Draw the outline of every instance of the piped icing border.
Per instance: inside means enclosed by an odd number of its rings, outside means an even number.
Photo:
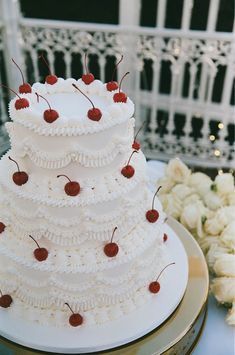
[[[108,173],[98,178],[82,179],[78,180],[81,187],[81,193],[77,196],[73,197],[65,195],[64,188],[65,183],[63,179],[55,179],[53,180],[47,177],[43,180],[35,174],[29,174],[28,182],[22,186],[15,185],[12,180],[12,175],[15,171],[14,166],[8,163],[8,157],[10,153],[9,152],[1,159],[0,166],[3,172],[0,183],[3,187],[7,189],[9,194],[12,194],[12,198],[17,198],[29,200],[38,203],[50,206],[60,207],[69,206],[83,206],[91,204],[95,204],[101,202],[110,201],[129,192],[136,187],[139,183],[144,181],[147,182],[146,169],[146,161],[142,152],[133,156],[132,164],[135,168],[135,175],[130,179],[125,178],[121,173],[122,167],[126,164],[126,160],[120,165],[120,169],[112,173]],[[24,170],[23,161],[21,169]]]
[[[153,259],[152,265],[142,265],[142,266],[146,272],[145,278],[143,274],[142,282],[138,283],[134,283],[134,290],[126,290],[126,293],[122,294],[115,294],[111,299],[111,296],[99,297],[99,306],[97,307],[97,299],[90,299],[81,306],[77,301],[72,299],[68,300],[75,311],[80,311],[81,307],[86,324],[99,324],[119,318],[140,307],[152,297],[151,293],[146,291],[146,286],[161,270],[168,260],[170,256],[161,250]],[[14,300],[14,307],[9,308],[8,312],[11,312],[12,316],[29,319],[31,321],[35,321],[41,324],[50,325],[60,327],[68,327],[68,312],[64,306],[64,301],[63,297],[67,295],[59,291],[59,299],[55,300],[58,295],[55,291],[52,297],[44,299],[39,297],[35,298],[26,292],[19,292],[19,289],[22,289],[22,283],[19,278],[16,282],[11,283],[8,276],[3,282],[3,289],[13,294]],[[36,302],[39,306],[34,306]],[[136,275],[133,276],[136,280]],[[57,283],[58,287],[61,286]]]
[[[112,98],[114,93],[108,92],[105,84],[98,80],[96,80],[89,85],[85,85],[81,79],[77,80],[73,79],[65,79],[59,78],[57,82],[53,85],[35,83],[32,87],[32,93],[19,95],[23,98],[27,98],[29,102],[29,107],[20,110],[16,110],[15,105],[17,98],[12,99],[9,105],[9,113],[12,120],[19,123],[40,135],[49,136],[70,136],[90,134],[102,131],[121,123],[131,118],[134,113],[134,103],[128,98],[126,103],[115,103]],[[99,95],[107,99],[107,109],[102,111],[102,118],[99,122],[95,122],[84,117],[76,123],[76,117],[68,117],[62,116],[51,124],[45,122],[41,113],[35,109],[37,102],[37,97],[34,92],[37,92],[41,95],[49,95],[55,93],[68,93],[77,92],[75,88],[72,85],[73,83],[86,93],[90,95],[94,94]]]
[[[12,269],[9,273],[2,277],[4,288],[14,290],[17,300],[22,300],[26,305],[30,305],[34,307],[41,307],[53,309],[57,311],[63,310],[65,299],[76,310],[81,310],[85,311],[105,306],[118,304],[134,296],[141,288],[145,288],[145,294],[150,295],[146,288],[149,282],[154,279],[168,258],[168,254],[164,248],[157,244],[156,247],[151,249],[149,260],[136,259],[132,269],[123,276],[116,279],[115,283],[110,279],[97,274],[91,281],[79,286],[72,287],[67,282],[62,282],[55,276],[49,278],[46,284],[44,280],[37,284],[32,280],[27,278],[17,277],[18,273],[16,269]],[[136,274],[139,274],[138,281],[136,281]],[[10,282],[7,283],[10,275]],[[95,292],[91,291],[95,288]]]
[[[124,137],[120,136],[120,134],[114,135],[112,141],[108,143],[105,147],[99,150],[90,150],[80,146],[79,142],[75,142],[73,141],[60,151],[43,151],[41,148],[37,147],[35,140],[33,138],[27,137],[20,142],[18,142],[17,131],[17,127],[15,127],[13,123],[7,123],[6,126],[10,137],[11,145],[15,148],[17,155],[21,157],[28,156],[36,166],[47,169],[59,169],[68,165],[72,162],[76,162],[85,167],[91,167],[93,168],[105,166],[109,164],[121,153],[125,153],[131,146],[133,139],[133,133],[134,119],[130,119],[128,127],[128,135]]]
[[[141,255],[149,248],[153,245],[155,241],[161,237],[162,225],[156,226],[144,221],[142,224],[137,226],[134,230],[130,232],[128,236],[123,237],[119,242],[120,246],[120,251],[118,255],[115,259],[110,261],[102,251],[104,245],[97,246],[91,250],[91,247],[83,248],[76,250],[73,247],[66,251],[62,249],[54,248],[53,252],[49,254],[49,258],[42,263],[40,263],[33,257],[33,250],[32,246],[28,244],[28,237],[25,237],[25,242],[28,246],[26,247],[15,243],[15,238],[11,238],[2,239],[0,246],[0,254],[11,260],[20,266],[20,265],[32,271],[47,271],[70,274],[71,273],[90,273],[110,270],[118,266],[123,265],[132,261],[137,257]],[[6,237],[8,233],[4,233]],[[148,238],[145,237],[147,233]]]
[[[55,215],[51,216],[48,208],[43,206],[38,209],[24,210],[20,208],[8,198],[2,201],[0,205],[2,210],[1,218],[4,222],[16,236],[21,236],[31,234],[39,241],[42,238],[47,239],[56,245],[67,246],[73,246],[82,244],[87,240],[96,240],[105,241],[109,240],[115,226],[118,226],[119,233],[126,233],[136,225],[136,221],[145,219],[145,214],[152,202],[152,195],[147,188],[142,191],[138,191],[134,198],[121,198],[118,207],[108,212],[98,216],[95,211],[91,211],[87,208],[79,209],[75,213],[76,217],[68,218],[56,217]],[[159,211],[159,216],[158,223],[163,223],[165,217],[165,213],[163,213],[161,204],[157,202],[154,207]]]

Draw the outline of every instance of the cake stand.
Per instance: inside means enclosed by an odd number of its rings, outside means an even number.
[[[163,287],[157,297],[153,297],[149,303],[138,310],[133,312],[119,320],[99,326],[90,326],[73,329],[62,329],[47,328],[34,324],[8,317],[7,312],[1,311],[0,316],[0,334],[9,340],[28,347],[49,352],[64,353],[86,353],[99,351],[116,348],[105,353],[112,353],[120,355],[135,354],[141,355],[161,354],[170,350],[170,354],[186,354],[196,341],[200,333],[205,317],[208,288],[208,272],[204,257],[198,245],[190,235],[178,222],[169,218],[167,229],[169,248],[174,256],[175,266],[165,274],[164,284],[169,286]],[[0,345],[5,346],[6,349],[17,350],[16,354],[32,354],[36,353],[2,339]],[[189,275],[188,272],[188,261],[189,263]]]

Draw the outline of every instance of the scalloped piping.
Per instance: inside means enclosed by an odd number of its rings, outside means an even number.
[[[54,232],[57,226],[68,227],[75,227],[80,226],[81,222],[79,217],[65,218],[64,219],[50,216],[48,212],[48,207],[44,206],[41,206],[36,209],[27,210],[26,212],[21,208],[17,207],[17,205],[10,196],[6,192],[2,190],[2,193],[0,193],[2,200],[2,208],[4,208],[4,214],[13,214],[16,218],[20,218],[24,219],[23,223],[31,225],[29,220],[36,218],[45,220],[45,223],[48,227],[48,223],[53,225],[53,230]],[[111,221],[116,221],[120,223],[125,217],[123,214],[123,209],[127,209],[132,210],[134,207],[137,211],[143,209],[143,205],[140,204],[145,200],[148,204],[148,200],[152,200],[152,194],[150,194],[149,190],[145,185],[140,191],[140,196],[138,193],[136,199],[130,198],[128,196],[120,198],[120,203],[122,206],[122,208],[116,208],[108,213],[97,216],[95,212],[91,212],[89,208],[83,208],[82,213],[82,219],[89,220],[89,230],[97,233],[97,224],[106,224],[110,225]],[[90,225],[95,223],[94,230]],[[77,215],[81,215],[81,211],[78,211]],[[61,233],[56,232],[57,235]]]
[[[78,231],[77,227],[65,231],[57,227],[56,224],[50,225],[42,219],[41,221],[36,220],[36,221],[24,219],[24,220],[19,219],[15,214],[10,213],[10,210],[4,209],[4,217],[13,232],[17,235],[22,235],[31,234],[35,236],[38,241],[43,237],[58,245],[65,246],[74,246],[79,245],[88,240],[108,241],[112,232],[112,226],[119,225],[119,234],[130,231],[135,225],[137,220],[142,220],[147,209],[148,201],[150,206],[150,199],[143,199],[147,202],[137,204],[137,208],[133,207],[130,211],[135,210],[130,214],[128,210],[128,206],[125,206],[121,214],[117,214],[115,219],[111,215],[109,220],[104,223],[101,221],[97,222],[90,220],[88,224]],[[158,222],[160,222],[164,219],[164,215],[162,212]],[[133,206],[135,205],[136,201],[133,201]],[[78,219],[78,226],[81,221]]]
[[[139,226],[126,237],[119,240],[120,248],[119,256],[110,262],[102,252],[102,245],[96,249],[91,254],[89,251],[88,255],[90,262],[87,262],[87,254],[84,249],[80,250],[81,254],[81,259],[77,259],[77,252],[75,252],[73,247],[71,251],[70,249],[67,255],[75,255],[76,257],[66,259],[68,264],[62,266],[59,258],[59,266],[56,262],[57,258],[54,259],[54,263],[52,263],[53,255],[55,255],[55,251],[53,251],[47,260],[42,263],[37,263],[32,256],[24,251],[29,249],[22,248],[22,243],[20,246],[23,250],[23,255],[17,255],[6,246],[9,242],[9,238],[3,239],[0,245],[0,253],[18,264],[23,266],[32,270],[49,271],[61,273],[77,273],[78,271],[81,273],[91,273],[114,268],[120,265],[123,265],[133,260],[151,246],[157,238],[158,240],[161,230],[161,226],[153,226],[144,221],[145,227]],[[149,234],[148,238],[142,239],[145,234]],[[133,249],[133,245],[135,246],[137,239],[139,244]],[[12,248],[15,248],[15,241],[13,240]],[[17,252],[20,253],[20,248],[17,248]],[[84,258],[85,254],[86,263],[83,262]],[[63,251],[63,257],[66,256]],[[95,258],[95,264],[94,261],[94,256]],[[61,256],[59,252],[59,257]],[[77,263],[81,262],[81,264]]]
[[[128,136],[126,137],[114,136],[111,142],[104,148],[100,150],[96,151],[92,151],[79,146],[79,144],[76,144],[76,149],[74,146],[67,150],[56,154],[54,151],[49,153],[49,152],[42,151],[38,148],[35,148],[35,144],[32,140],[27,138],[21,143],[19,148],[17,154],[22,157],[28,155],[29,157],[36,166],[47,169],[60,169],[66,166],[72,162],[77,162],[81,165],[85,167],[90,167],[94,168],[102,167],[109,164],[116,158],[118,154],[126,152],[131,145],[133,138],[133,123],[134,119],[131,119],[128,128]],[[14,141],[17,141],[17,134],[12,126],[8,124],[8,132],[10,133],[10,137],[11,145],[15,146]]]
[[[91,284],[90,280],[82,284],[72,284],[68,282],[62,281],[59,279],[57,274],[51,274],[48,279],[44,278],[40,280],[34,278],[30,278],[22,274],[21,270],[13,267],[7,272],[7,276],[5,276],[8,280],[8,275],[11,280],[12,285],[18,282],[24,284],[28,287],[36,288],[39,289],[52,287],[60,289],[64,291],[73,292],[78,292],[80,293],[92,289],[94,284],[98,287],[102,287],[102,291],[106,287],[115,286],[120,286],[123,284],[128,284],[131,279],[135,279],[136,274],[138,269],[139,279],[143,279],[146,272],[151,264],[155,261],[158,254],[158,260],[165,251],[165,246],[159,242],[155,251],[154,252],[150,251],[149,256],[147,260],[138,260],[134,261],[138,264],[126,273],[115,277],[105,277],[102,273],[100,274],[98,273],[92,277],[93,282]],[[14,285],[14,289],[16,288]]]
[[[37,180],[34,174],[29,175],[29,181],[22,187],[14,186],[11,176],[13,172],[12,167],[7,166],[8,169],[4,169],[6,157],[9,153],[9,152],[1,159],[2,171],[6,170],[8,175],[4,177],[1,182],[2,186],[3,186],[12,193],[13,198],[17,197],[39,203],[57,207],[72,206],[82,206],[102,202],[109,201],[124,195],[137,186],[139,182],[147,180],[145,170],[146,166],[144,154],[140,152],[137,156],[133,155],[132,164],[136,170],[135,174],[131,179],[127,179],[121,175],[120,170],[116,172],[107,174],[98,180],[98,184],[96,179],[80,179],[80,183],[83,190],[78,196],[72,198],[64,193],[63,184],[58,182],[49,180],[44,182]],[[44,191],[50,192],[50,196],[43,196]],[[95,190],[88,186],[96,186]],[[37,195],[34,191],[38,191]]]
[[[96,292],[95,296],[92,292],[92,285],[90,285],[84,290],[79,288],[79,300],[76,294],[77,290],[72,290],[70,289],[66,290],[54,288],[52,282],[52,287],[47,286],[44,294],[26,286],[20,284],[19,279],[15,279],[17,284],[15,287],[17,297],[19,298],[27,304],[42,307],[50,307],[54,305],[59,308],[63,307],[64,301],[69,301],[70,305],[75,309],[86,310],[104,306],[117,304],[133,296],[137,291],[137,290],[145,285],[156,276],[157,272],[165,262],[166,256],[161,253],[159,247],[156,250],[152,251],[153,256],[147,268],[145,268],[143,273],[141,274],[136,270],[129,274],[130,279],[127,278],[128,282],[123,281],[115,290],[109,287],[114,285],[102,285],[96,284],[95,279],[94,281]],[[80,294],[86,290],[88,292],[83,295]],[[136,279],[136,275],[138,275],[138,280]],[[157,265],[154,263],[158,260]],[[159,251],[161,256],[159,258]],[[137,270],[138,266],[136,266]]]

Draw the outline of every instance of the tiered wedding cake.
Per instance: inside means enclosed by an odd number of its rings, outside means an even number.
[[[105,84],[93,78],[92,74],[85,74],[80,80],[58,78],[52,75],[48,76],[44,84],[36,83],[31,87],[24,83],[20,88],[19,93],[10,103],[10,117],[14,121],[6,125],[11,140],[11,150],[1,159],[0,166],[0,306],[17,316],[47,324],[62,326],[101,323],[115,319],[134,310],[144,304],[160,290],[156,278],[167,263],[166,240],[161,230],[165,218],[157,197],[152,208],[153,195],[147,188],[146,161],[137,141],[133,143],[134,129],[134,104],[118,87],[115,82]]]

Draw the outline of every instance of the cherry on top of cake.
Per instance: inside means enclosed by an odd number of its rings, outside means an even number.
[[[121,89],[123,80],[129,73],[124,74],[119,83],[115,82],[113,78],[119,64],[121,63],[123,56],[115,66],[111,81],[105,84],[95,78],[88,84],[84,82],[84,76],[80,79],[76,80],[72,78],[66,79],[56,77],[51,71],[49,66],[44,57],[40,56],[47,66],[50,74],[46,78],[45,83],[34,83],[32,86],[25,82],[22,71],[16,62],[12,60],[20,71],[23,83],[19,88],[20,94],[9,88],[16,96],[10,103],[10,115],[13,120],[18,122],[42,135],[45,135],[45,127],[49,128],[48,135],[74,134],[83,134],[97,132],[105,128],[111,127],[132,117],[134,112],[134,104]],[[85,63],[86,69],[86,75],[92,74],[88,72],[87,63]],[[52,76],[55,79],[51,80]]]

